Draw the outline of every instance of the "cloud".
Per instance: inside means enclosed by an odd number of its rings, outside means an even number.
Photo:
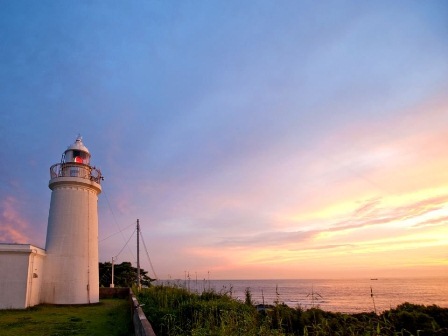
[[[340,222],[333,224],[327,231],[340,231],[361,228],[370,226],[387,224],[398,221],[402,221],[413,218],[417,218],[443,208],[448,203],[448,195],[443,195],[422,200],[395,207],[384,204],[378,199],[374,200],[375,201],[370,200],[355,210],[352,217]]]
[[[385,226],[390,229],[396,223],[401,224],[410,220],[409,227],[416,227],[442,225],[446,222],[447,217],[430,218],[438,210],[443,209],[448,201],[448,195],[442,195],[408,203],[404,205],[388,205],[387,200],[378,198],[368,200],[357,208],[344,220],[331,223],[325,227],[314,230],[278,231],[270,231],[242,236],[230,236],[222,239],[216,243],[216,246],[234,248],[277,248],[295,250],[297,249],[290,247],[295,244],[302,244],[301,248],[312,249],[333,249],[341,247],[355,247],[356,244],[343,242],[336,244],[328,244],[320,245],[315,243],[323,234],[336,232],[353,231],[379,226]]]
[[[236,247],[263,247],[282,246],[286,244],[300,243],[301,242],[306,241],[313,237],[317,233],[313,231],[305,231],[285,232],[273,231],[271,232],[266,232],[254,235],[229,237],[221,240],[218,244],[219,246]]]
[[[7,196],[1,201],[0,206],[1,211],[0,216],[0,242],[7,243],[25,243],[30,241],[29,236],[24,233],[28,230],[29,226],[26,220],[22,218],[20,214],[18,201],[14,197],[10,196]]]
[[[448,216],[443,216],[445,217],[440,217],[432,219],[418,223],[414,225],[413,224],[413,228],[419,228],[433,226],[439,226],[448,225]]]
[[[368,214],[369,213],[380,203],[381,199],[379,198],[375,198],[367,201],[355,210],[353,214],[354,217],[358,217],[363,215],[367,213]]]

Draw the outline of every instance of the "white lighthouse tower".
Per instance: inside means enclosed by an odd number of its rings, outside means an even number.
[[[76,304],[95,303],[99,301],[98,241],[98,196],[101,192],[101,183],[102,178],[100,170],[90,165],[90,153],[83,143],[79,135],[74,144],[68,147],[62,155],[61,163],[53,165],[50,169],[51,178],[48,186],[52,190],[47,232],[45,269],[42,287],[42,302],[56,304]]]

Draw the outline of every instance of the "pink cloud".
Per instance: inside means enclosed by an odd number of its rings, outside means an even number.
[[[379,198],[375,198],[367,201],[356,209],[354,212],[353,216],[356,217],[371,213],[372,210],[376,208],[376,206],[380,203],[381,199]]]
[[[2,200],[0,204],[0,242],[7,243],[25,243],[30,241],[29,236],[25,232],[29,230],[29,226],[26,220],[22,218],[20,214],[18,201],[12,196],[8,196]]]
[[[382,200],[379,198],[368,200],[363,204],[356,208],[352,214],[344,220],[336,222],[325,228],[315,230],[293,231],[271,231],[260,233],[251,234],[244,236],[232,236],[224,238],[215,244],[221,247],[267,247],[286,248],[290,249],[294,244],[313,241],[315,237],[323,233],[330,232],[338,232],[348,230],[360,229],[368,227],[387,224],[412,218],[418,218],[423,215],[431,213],[444,207],[448,201],[448,195],[442,195],[408,203],[400,206],[390,206],[386,204],[382,204]],[[446,223],[446,217],[427,220],[422,219],[422,223],[413,225],[413,227],[435,225],[440,225]],[[331,244],[320,247],[312,245],[310,249],[331,249],[348,245],[345,243],[339,244]],[[302,244],[301,249],[306,249]]]
[[[430,220],[425,221],[417,224],[413,225],[414,228],[418,228],[432,226],[438,226],[447,225],[448,223],[448,216],[444,216],[444,217],[435,218]]]
[[[442,195],[407,204],[402,206],[392,207],[382,206],[380,200],[370,200],[356,210],[355,211],[353,217],[335,224],[328,231],[338,231],[359,228],[368,226],[386,224],[390,222],[409,219],[423,215],[442,208],[445,206],[448,201],[448,195]]]

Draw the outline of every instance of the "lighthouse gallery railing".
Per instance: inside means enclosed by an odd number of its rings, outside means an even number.
[[[95,182],[99,184],[103,178],[102,179],[101,171],[95,167],[91,167],[91,166],[79,163],[60,163],[50,166],[50,175],[51,179],[59,177],[75,177],[87,179]]]

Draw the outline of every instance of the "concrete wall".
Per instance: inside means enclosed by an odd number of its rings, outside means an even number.
[[[132,303],[133,319],[135,336],[156,336],[155,332],[154,332],[150,323],[147,319],[137,299],[130,289],[130,299]]]
[[[130,289],[126,287],[124,288],[118,287],[114,288],[106,287],[100,287],[99,289],[99,293],[100,299],[108,299],[113,298],[128,299],[130,295]]]
[[[45,255],[45,251],[32,245],[26,244],[0,244],[0,309],[23,309],[38,304],[40,300],[42,272]]]
[[[131,306],[131,310],[133,321],[135,336],[156,336],[150,323],[147,319],[137,299],[130,288],[100,288],[100,298],[128,298]]]

